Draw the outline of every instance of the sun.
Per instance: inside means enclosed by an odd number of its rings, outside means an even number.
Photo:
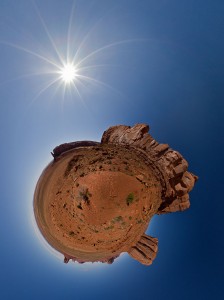
[[[105,69],[110,66],[110,64],[98,63],[99,59],[106,49],[112,49],[117,46],[135,41],[136,40],[120,40],[107,44],[102,44],[100,47],[91,49],[91,47],[85,48],[88,40],[93,29],[95,30],[95,26],[98,22],[80,39],[80,43],[75,48],[75,40],[73,40],[73,21],[76,1],[73,1],[73,6],[71,10],[67,35],[67,43],[64,48],[65,52],[61,52],[50,33],[46,24],[40,13],[40,12],[34,1],[33,2],[37,15],[49,41],[51,47],[54,52],[53,59],[44,53],[27,48],[22,45],[0,40],[0,45],[6,45],[28,54],[45,63],[47,65],[41,65],[41,69],[32,73],[22,76],[21,79],[30,76],[46,76],[46,83],[37,93],[31,102],[36,101],[43,93],[55,86],[57,91],[61,88],[63,103],[66,96],[74,93],[77,98],[84,102],[82,93],[84,88],[91,87],[98,87],[110,89],[119,94],[121,93],[109,85],[105,82],[98,79],[99,77],[98,73],[101,68]]]
[[[74,82],[75,78],[77,74],[77,71],[75,67],[72,63],[67,63],[69,64],[64,64],[62,68],[60,68],[60,77],[65,84],[69,84],[73,82]]]

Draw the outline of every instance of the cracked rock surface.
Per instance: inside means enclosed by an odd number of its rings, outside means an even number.
[[[179,152],[172,150],[168,144],[160,144],[148,134],[149,126],[145,124],[137,124],[133,127],[121,125],[111,127],[104,132],[100,143],[91,141],[82,141],[63,144],[54,148],[52,153],[54,160],[45,168],[38,181],[34,196],[34,211],[37,224],[43,236],[52,247],[64,255],[64,262],[67,263],[71,260],[81,263],[88,262],[101,262],[112,263],[123,252],[127,252],[133,258],[146,265],[150,265],[155,258],[158,250],[158,239],[144,234],[151,219],[156,214],[161,214],[185,210],[190,207],[189,194],[198,177],[188,171],[188,163]]]

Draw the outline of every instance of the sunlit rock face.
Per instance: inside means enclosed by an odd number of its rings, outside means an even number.
[[[161,214],[186,210],[190,205],[188,194],[195,184],[197,177],[188,171],[188,163],[178,152],[173,150],[166,144],[160,144],[151,137],[148,125],[138,124],[132,127],[120,125],[111,127],[103,133],[101,143],[85,141],[63,144],[55,148],[52,153],[54,159],[46,168],[41,175],[37,184],[34,196],[34,211],[37,224],[43,236],[52,247],[64,255],[64,262],[67,263],[70,259],[79,263],[90,262],[104,262],[111,263],[123,252],[128,252],[131,257],[146,265],[150,265],[156,256],[158,249],[158,240],[145,234],[148,225],[154,214]]]

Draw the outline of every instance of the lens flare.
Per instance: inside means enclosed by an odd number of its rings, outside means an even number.
[[[70,63],[66,64],[61,68],[59,74],[60,72],[60,76],[62,80],[65,84],[69,84],[73,82],[74,82],[75,78],[77,74],[77,71],[74,65]]]
[[[84,96],[84,92],[91,87],[92,88],[100,88],[109,89],[123,98],[123,94],[119,91],[112,87],[103,80],[99,80],[102,78],[100,71],[104,72],[113,65],[104,62],[105,58],[105,54],[107,51],[122,45],[139,41],[135,39],[120,40],[113,42],[100,44],[98,48],[94,43],[93,49],[88,43],[91,39],[91,33],[92,35],[103,18],[99,19],[94,26],[89,29],[85,35],[74,38],[73,32],[74,28],[75,0],[70,13],[67,35],[67,42],[64,50],[57,45],[42,16],[34,0],[32,2],[36,13],[42,27],[49,42],[50,47],[53,51],[51,56],[46,54],[22,45],[13,43],[9,41],[0,40],[0,45],[8,46],[32,56],[40,61],[40,68],[35,70],[35,72],[30,73],[19,76],[8,81],[23,79],[35,76],[40,77],[45,75],[46,81],[43,85],[41,85],[36,94],[29,102],[30,108],[33,104],[42,94],[51,89],[55,89],[55,93],[59,91],[62,95],[61,100],[63,108],[65,97],[72,95],[75,99],[79,99],[85,106]]]

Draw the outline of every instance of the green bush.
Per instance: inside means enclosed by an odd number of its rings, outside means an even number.
[[[118,216],[113,219],[116,223],[117,222],[122,221],[123,220],[122,216]]]
[[[131,193],[127,196],[126,201],[127,205],[130,205],[134,200],[134,195],[135,194]]]

